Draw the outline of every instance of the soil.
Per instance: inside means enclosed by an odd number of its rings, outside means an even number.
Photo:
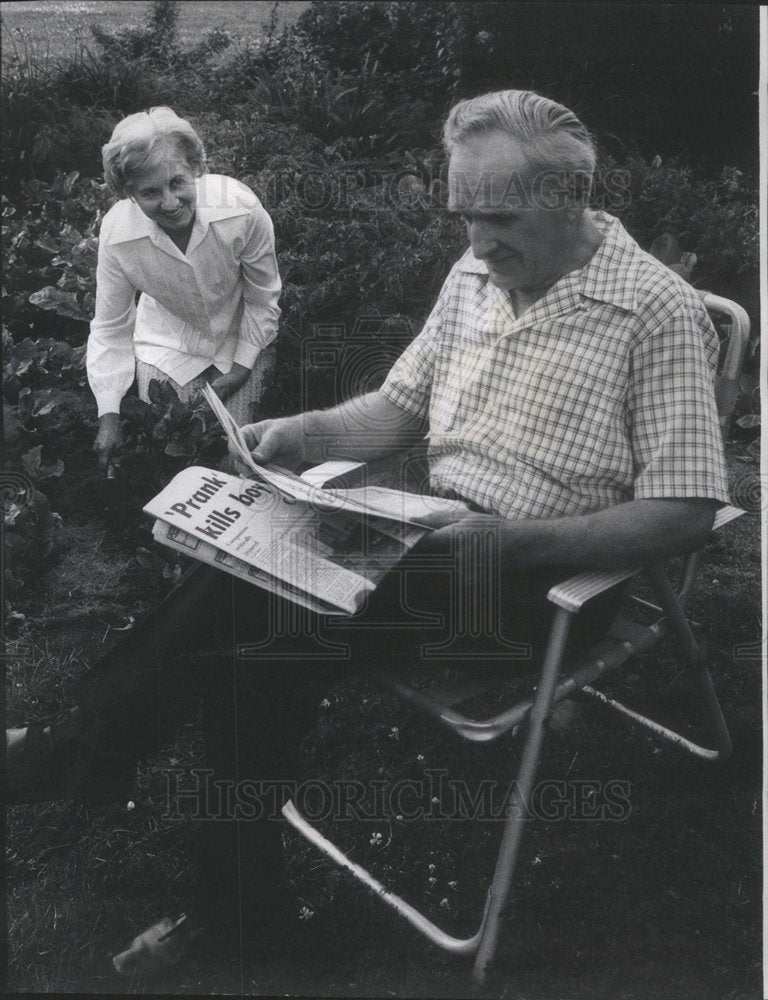
[[[758,603],[743,590],[756,571],[754,516],[735,523],[728,542],[715,541],[703,560],[704,592],[691,611],[708,636],[713,672],[734,741],[734,756],[723,765],[705,765],[624,725],[601,708],[579,707],[552,726],[538,780],[569,783],[569,789],[622,782],[629,808],[618,820],[535,819],[525,831],[517,883],[503,928],[499,960],[485,991],[488,996],[556,1000],[690,1000],[744,1000],[761,996],[761,806],[760,665],[755,647]],[[10,987],[29,991],[30,968],[43,978],[39,991],[151,994],[247,993],[334,996],[467,996],[471,991],[468,962],[438,952],[290,833],[286,842],[296,934],[291,957],[271,951],[232,969],[207,961],[202,951],[172,976],[126,983],[113,978],[106,957],[167,910],[170,901],[186,906],[191,884],[187,854],[191,825],[162,823],[159,769],[170,761],[188,768],[202,762],[199,738],[193,725],[157,760],[137,774],[136,809],[56,805],[13,809],[9,834],[11,888],[9,914],[13,959]],[[42,648],[69,665],[68,684],[114,644],[172,583],[159,569],[142,569],[134,559],[136,544],[147,545],[149,525],[137,515],[137,506],[95,470],[87,434],[68,449],[67,476],[48,490],[53,506],[66,517],[62,560],[17,603],[25,615],[18,648]],[[424,775],[426,768],[446,768],[473,786],[488,777],[505,782],[515,773],[514,741],[468,751],[365,679],[333,689],[305,746],[308,777],[358,776],[367,781]],[[415,823],[393,820],[388,825],[365,823],[335,829],[344,849],[452,933],[469,934],[483,909],[484,887],[500,835],[499,824]],[[674,661],[662,657],[662,699],[649,680],[657,662],[646,658],[626,675],[630,696],[647,705],[659,701],[672,716],[685,707],[687,692]],[[37,708],[53,709],[67,683],[34,685],[22,664],[12,676],[25,677],[22,700],[11,691],[11,721]],[[76,941],[78,950],[64,970],[39,943],[41,934],[56,942]],[[50,869],[58,881],[41,885],[35,907],[25,916],[25,887],[31,874]],[[43,904],[64,899],[70,926],[58,928]],[[51,841],[66,848],[57,861]]]

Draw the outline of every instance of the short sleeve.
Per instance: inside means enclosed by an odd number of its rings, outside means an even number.
[[[729,499],[726,464],[714,393],[714,382],[718,350],[717,335],[703,309],[699,321],[693,312],[680,310],[642,338],[632,353],[631,374],[627,399],[628,432],[632,446],[634,466],[634,498],[708,498],[727,503]]]
[[[391,402],[400,408],[423,419],[428,417],[434,371],[439,342],[444,334],[444,322],[449,279],[444,285],[437,302],[420,333],[396,361],[379,391]]]

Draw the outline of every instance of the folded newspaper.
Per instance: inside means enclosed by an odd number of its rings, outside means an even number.
[[[152,532],[157,542],[211,564],[271,592],[322,614],[354,614],[386,574],[430,530],[419,522],[428,512],[463,509],[460,502],[372,486],[350,489],[325,489],[306,479],[272,465],[259,465],[253,460],[239,427],[212,389],[205,394],[241,460],[254,473],[251,479],[199,467],[184,469],[143,510],[157,519]]]

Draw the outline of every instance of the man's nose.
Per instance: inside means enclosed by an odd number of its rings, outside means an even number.
[[[493,226],[489,221],[482,219],[476,219],[471,221],[469,228],[469,237],[473,253],[476,258],[480,259],[490,254],[496,249],[498,242],[496,234]]]

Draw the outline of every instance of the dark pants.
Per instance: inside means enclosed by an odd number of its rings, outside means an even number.
[[[133,772],[137,760],[155,752],[181,722],[193,717],[202,701],[207,761],[218,794],[205,797],[209,814],[199,825],[198,895],[219,922],[272,920],[279,895],[276,888],[282,866],[280,807],[290,783],[298,778],[300,740],[313,723],[316,707],[327,687],[345,673],[406,664],[428,670],[463,664],[469,669],[520,670],[538,662],[553,610],[545,596],[551,584],[567,575],[559,570],[515,575],[497,571],[492,553],[481,574],[446,557],[432,558],[411,554],[383,583],[360,612],[352,617],[320,617],[208,567],[199,567],[117,649],[79,681],[77,703],[97,714],[99,722],[92,781],[106,788]],[[578,619],[576,641],[586,641],[613,618],[619,595],[613,591]],[[235,800],[219,794],[228,785],[249,781],[250,816],[236,814]]]

